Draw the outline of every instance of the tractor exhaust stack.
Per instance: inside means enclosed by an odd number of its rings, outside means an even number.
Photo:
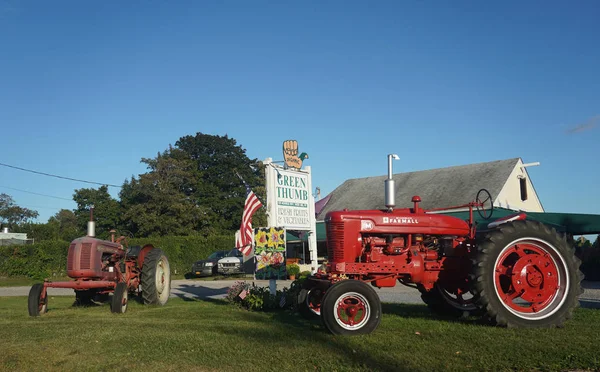
[[[395,154],[388,154],[388,177],[385,181],[385,205],[391,212],[395,206],[395,182],[393,179],[393,175],[392,160],[399,160],[400,158]]]
[[[95,223],[93,219],[93,211],[94,205],[90,206],[90,221],[88,221],[87,228],[87,236],[90,237],[95,237]]]

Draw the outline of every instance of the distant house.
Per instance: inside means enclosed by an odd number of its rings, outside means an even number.
[[[412,172],[394,174],[396,208],[412,208],[411,197],[418,194],[422,200],[421,207],[425,209],[447,207],[465,204],[474,200],[479,190],[483,188],[487,189],[493,197],[495,207],[532,212],[545,212],[521,158],[510,159]],[[322,220],[329,211],[341,210],[346,208],[350,210],[367,209],[384,209],[384,181],[388,175],[350,179],[346,181],[329,194],[319,206],[317,220]]]
[[[28,239],[26,233],[10,233],[8,228],[3,228],[0,234],[0,246],[15,245],[21,245],[30,244],[34,241],[32,239]]]

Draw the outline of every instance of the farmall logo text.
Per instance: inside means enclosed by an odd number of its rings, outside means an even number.
[[[391,218],[387,217],[383,217],[383,223],[386,224],[417,224],[419,223],[417,219],[416,218],[408,217],[393,217]]]

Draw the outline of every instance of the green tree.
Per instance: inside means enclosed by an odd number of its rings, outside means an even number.
[[[51,226],[56,230],[57,238],[67,241],[70,241],[80,236],[85,235],[85,231],[81,229],[78,223],[77,217],[73,211],[65,209],[61,209],[61,210],[54,215],[55,216],[50,217],[47,224]]]
[[[193,195],[197,187],[198,173],[193,162],[183,156],[175,155],[179,150],[171,147],[163,153],[159,153],[155,159],[143,158],[141,162],[146,164],[149,172],[125,182],[120,193],[123,225],[137,237],[157,236],[170,234],[177,235],[188,235],[196,233],[202,233],[207,234],[213,232],[208,216],[209,212],[206,208],[198,204]]]
[[[197,192],[195,194],[199,204],[208,208],[213,214],[212,222],[223,231],[234,231],[239,228],[247,189],[236,175],[236,171],[252,189],[261,200],[265,200],[264,166],[260,161],[247,157],[245,149],[238,145],[236,140],[227,136],[209,135],[198,132],[195,136],[188,135],[181,138],[176,142],[175,146],[183,151],[177,154],[185,156],[195,162],[200,175]],[[266,215],[263,208],[253,218],[253,225],[263,227],[266,223]]]
[[[138,237],[169,234],[186,235],[194,234],[209,235],[223,233],[231,233],[239,228],[246,192],[244,185],[236,175],[235,170],[239,173],[259,197],[264,200],[265,189],[262,163],[247,157],[246,152],[235,140],[226,136],[210,135],[198,133],[194,136],[183,136],[172,146],[152,159],[141,159],[142,163],[147,165],[148,172],[125,182],[120,194],[124,225]],[[253,219],[254,225],[258,226],[266,224],[265,211],[259,211]]]
[[[77,222],[78,231],[87,232],[87,223],[90,219],[90,206],[94,208],[93,213],[93,217],[96,224],[96,236],[103,238],[108,238],[110,229],[115,229],[119,227],[120,204],[108,192],[108,186],[102,186],[98,189],[90,188],[76,189],[72,199],[77,203],[77,208],[74,212]]]
[[[3,193],[0,196],[0,223],[12,229],[17,227],[21,224],[28,222],[33,219],[37,218],[39,214],[37,211],[22,207],[16,205],[12,197],[7,194]]]

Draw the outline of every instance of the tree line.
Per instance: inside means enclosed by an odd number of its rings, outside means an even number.
[[[61,209],[45,223],[31,222],[39,216],[37,211],[19,207],[9,195],[0,193],[0,223],[15,232],[26,232],[29,238],[40,240],[59,239],[69,241],[77,237],[85,235],[91,207],[96,225],[96,237],[108,238],[112,229],[116,229],[118,234],[139,238],[173,235],[181,236],[196,235],[203,236],[233,234],[239,227],[246,195],[246,188],[236,173],[248,184],[261,200],[265,199],[264,167],[262,162],[248,157],[244,148],[233,138],[227,136],[211,135],[198,132],[194,135],[183,136],[154,158],[142,158],[140,162],[146,165],[147,172],[124,181],[117,200],[111,196],[107,187],[74,189],[73,199],[77,206],[74,210]],[[261,208],[252,219],[255,226],[265,226],[266,213]]]

